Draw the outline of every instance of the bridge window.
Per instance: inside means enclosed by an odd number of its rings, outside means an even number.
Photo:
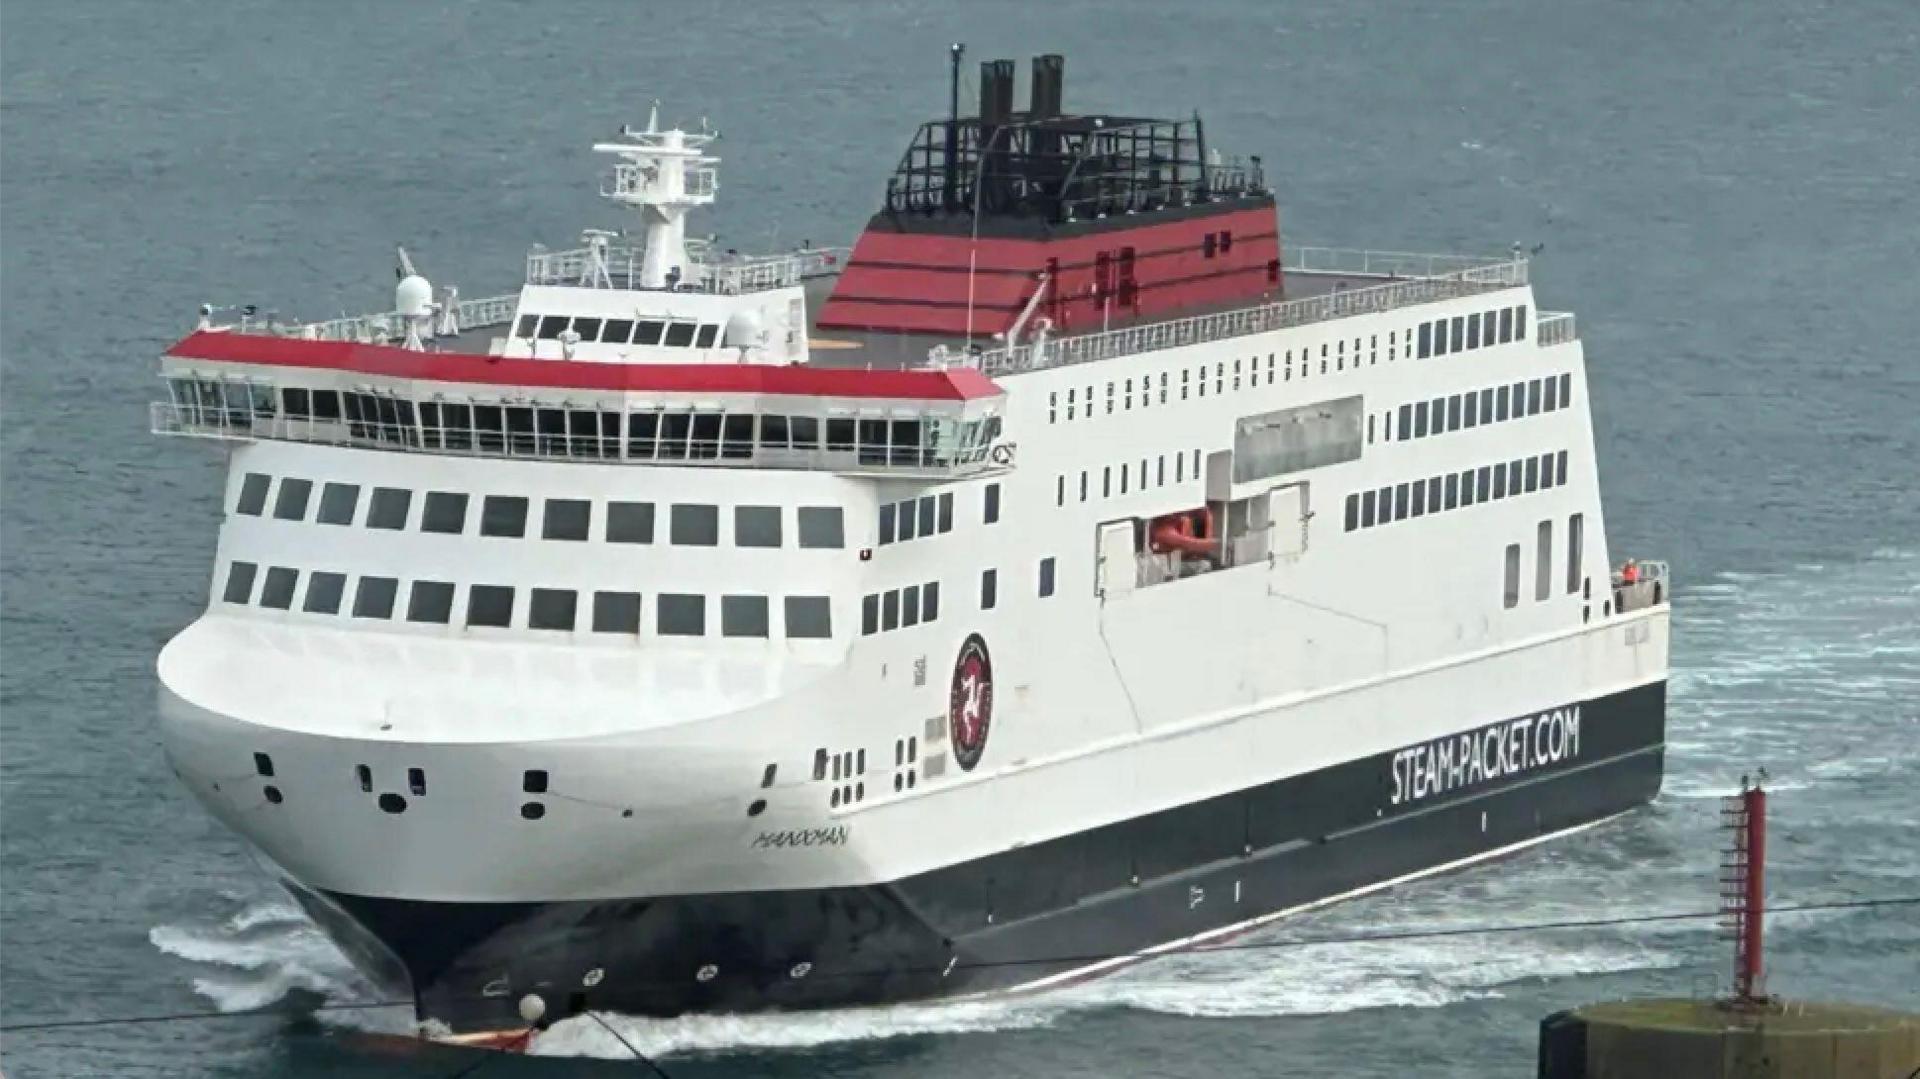
[[[647,346],[656,346],[660,344],[665,325],[664,321],[652,320],[642,320],[638,322],[632,344]]]
[[[632,592],[600,591],[594,593],[592,626],[595,632],[637,634],[640,628],[641,608],[641,594]]]
[[[455,586],[451,582],[429,581],[415,581],[411,586],[406,619],[411,622],[444,624],[450,621]]]
[[[776,506],[737,506],[735,510],[734,537],[736,546],[774,548],[782,547],[782,532],[781,509]]]
[[[700,595],[667,593],[659,596],[656,605],[657,629],[661,636],[700,636],[705,634],[705,597]]]
[[[425,532],[448,534],[461,534],[464,530],[469,498],[465,493],[427,492],[420,529]]]
[[[327,482],[323,488],[317,514],[317,523],[337,525],[351,525],[355,514],[360,488],[354,484]]]
[[[283,478],[280,482],[279,488],[275,501],[274,518],[286,520],[300,520],[304,518],[312,487],[311,481],[303,479]]]
[[[223,600],[228,603],[245,604],[251,600],[257,569],[256,563],[240,561],[230,563],[228,575],[223,593]]]
[[[718,324],[702,324],[699,328],[695,343],[695,347],[702,349],[712,348],[717,341],[719,329]]]
[[[568,316],[543,316],[540,321],[538,329],[538,337],[545,339],[557,339],[567,327],[570,320]]]
[[[514,588],[506,586],[474,584],[470,587],[466,623],[470,626],[507,628],[511,626],[514,606]]]
[[[298,570],[285,567],[271,567],[267,573],[260,597],[260,604],[264,607],[283,610],[290,609],[297,582]]]
[[[393,614],[397,593],[398,580],[388,577],[361,577],[357,584],[356,594],[352,613],[354,617],[389,619]]]
[[[270,477],[264,474],[249,472],[244,477],[236,506],[237,513],[259,517],[263,514],[268,490],[271,482]]]
[[[625,344],[630,341],[636,321],[629,319],[607,319],[602,326],[600,341],[607,343]]]
[[[756,595],[722,595],[721,600],[721,611],[722,635],[728,637],[766,638],[770,635],[769,622],[769,606],[767,597]]]
[[[691,322],[674,321],[667,324],[666,334],[664,341],[665,347],[690,347],[693,343],[695,334],[696,324]]]
[[[542,537],[549,540],[585,541],[589,535],[591,504],[588,500],[572,499],[546,499],[544,506]]]
[[[334,572],[316,571],[308,574],[308,584],[302,607],[305,612],[333,615],[339,612],[344,592],[345,574]]]
[[[525,536],[529,499],[521,496],[486,496],[483,502],[481,517],[481,536],[516,538]]]
[[[577,592],[568,589],[533,588],[531,592],[529,614],[529,628],[539,630],[552,630],[571,631],[575,628],[577,616]]]
[[[606,525],[606,538],[607,542],[649,544],[653,542],[654,524],[654,505],[649,502],[629,502],[615,501],[609,503]]]

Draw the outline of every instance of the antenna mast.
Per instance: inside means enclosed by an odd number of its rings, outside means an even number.
[[[688,133],[678,128],[658,130],[658,101],[650,108],[647,130],[636,132],[626,127],[621,133],[627,141],[594,144],[594,152],[619,156],[609,186],[602,186],[602,196],[639,209],[646,236],[640,283],[641,288],[666,288],[679,281],[686,270],[685,215],[693,208],[712,204],[717,191],[717,158],[703,152],[718,134],[710,132]]]

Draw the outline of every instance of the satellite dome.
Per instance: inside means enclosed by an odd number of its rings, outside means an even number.
[[[744,309],[734,313],[728,320],[725,327],[724,342],[725,347],[736,348],[747,348],[756,347],[764,343],[765,331],[759,312],[751,309]]]
[[[429,281],[417,274],[411,274],[398,281],[395,290],[395,309],[404,318],[425,318],[433,313],[433,291]]]

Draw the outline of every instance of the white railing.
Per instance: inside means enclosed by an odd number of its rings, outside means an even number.
[[[1287,249],[1284,270],[1297,273],[1331,273],[1352,276],[1376,276],[1392,278],[1434,278],[1515,262],[1514,256],[1487,257],[1315,247],[1293,247]]]
[[[299,338],[313,340],[382,343],[403,339],[406,333],[406,322],[398,311],[343,318],[312,323],[284,322],[272,318],[260,319],[244,314],[236,324],[220,327],[228,332]],[[452,313],[459,330],[505,325],[511,321],[518,301],[517,294],[456,302]],[[436,327],[443,321],[437,315],[433,322]]]
[[[850,248],[819,248],[769,256],[718,254],[689,245],[690,264],[685,277],[676,287],[682,290],[722,294],[735,294],[797,285],[806,278],[839,270],[850,253]],[[596,251],[592,246],[554,252],[536,248],[527,256],[526,284],[593,287],[600,284],[598,269],[604,265],[606,282],[617,288],[639,288],[645,247],[627,244],[609,245]]]
[[[658,189],[659,168],[651,163],[621,163],[614,166],[611,187],[603,186],[601,195],[612,198],[630,197],[635,198],[666,194]],[[713,198],[717,193],[717,169],[711,167],[685,169],[683,195],[697,198]]]
[[[1538,346],[1544,347],[1568,342],[1578,338],[1574,314],[1570,312],[1541,312],[1538,316],[1535,329],[1535,339]]]
[[[1431,277],[1397,280],[1254,307],[1053,340],[1038,347],[1031,345],[990,349],[979,354],[978,363],[984,374],[998,375],[1090,362],[1145,352],[1185,346],[1394,309],[1527,284],[1527,264],[1525,258],[1511,258]],[[935,356],[935,364],[954,357]]]

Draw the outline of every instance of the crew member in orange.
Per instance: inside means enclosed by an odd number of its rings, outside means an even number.
[[[1632,585],[1637,583],[1639,576],[1637,562],[1632,559],[1628,559],[1623,567],[1621,576],[1623,585]]]

